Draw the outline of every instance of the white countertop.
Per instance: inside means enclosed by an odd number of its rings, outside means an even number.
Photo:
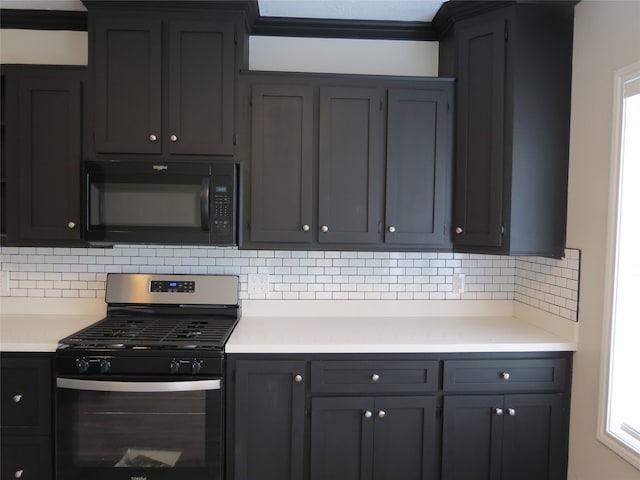
[[[542,351],[572,351],[576,349],[575,343],[520,319],[506,316],[467,316],[381,317],[260,317],[243,316],[226,345],[226,353],[409,353],[454,352],[519,352]]]

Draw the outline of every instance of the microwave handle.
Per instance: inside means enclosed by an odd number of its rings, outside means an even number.
[[[58,388],[87,391],[129,392],[180,392],[189,391],[220,390],[221,386],[221,379],[182,381],[148,382],[140,381],[113,381],[91,380],[57,377],[56,382]]]
[[[210,177],[203,177],[201,185],[201,194],[200,198],[201,208],[201,216],[202,230],[206,231],[210,231]]]

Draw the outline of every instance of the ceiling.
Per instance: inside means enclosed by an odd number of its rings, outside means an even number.
[[[444,0],[258,0],[259,9],[261,17],[278,17],[349,20],[372,20],[414,22],[430,22],[442,4]],[[0,8],[7,9],[51,10],[82,11],[86,10],[80,0],[0,0]]]

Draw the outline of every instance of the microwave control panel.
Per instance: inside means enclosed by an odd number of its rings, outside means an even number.
[[[211,226],[211,231],[213,235],[232,235],[234,230],[235,206],[234,198],[235,194],[233,179],[225,176],[214,176],[212,186],[212,203]]]

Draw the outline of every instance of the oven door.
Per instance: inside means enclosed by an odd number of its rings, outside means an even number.
[[[223,469],[223,404],[220,378],[195,379],[175,378],[152,379],[146,378],[109,377],[77,378],[64,376],[57,378],[56,448],[58,480],[71,480],[85,478],[93,480],[183,480],[221,480]]]

